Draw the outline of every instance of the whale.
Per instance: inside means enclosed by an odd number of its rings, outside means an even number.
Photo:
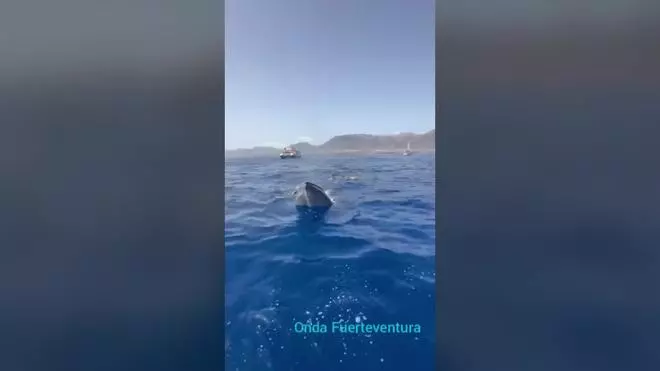
[[[300,211],[305,211],[310,210],[324,212],[330,209],[334,203],[322,187],[310,182],[306,182],[294,192],[294,199],[296,208]]]

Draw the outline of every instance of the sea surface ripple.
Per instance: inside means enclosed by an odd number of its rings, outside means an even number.
[[[225,350],[228,370],[435,370],[435,160],[433,154],[416,154],[412,156],[390,155],[356,156],[319,156],[285,160],[267,158],[227,160],[225,164],[225,198],[226,297]],[[338,321],[384,324],[420,324],[422,333],[394,334],[352,334],[344,333],[304,334],[294,332],[294,322],[331,324]],[[291,193],[303,181],[311,181],[324,187],[336,202],[323,221],[310,222],[299,216],[293,205]]]

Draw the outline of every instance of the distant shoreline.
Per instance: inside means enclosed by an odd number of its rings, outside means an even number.
[[[394,154],[401,155],[405,149],[399,149],[395,150],[346,150],[324,151],[317,151],[306,153],[302,152],[303,158],[306,156],[329,155],[357,155],[361,156],[366,155],[390,155]],[[235,150],[225,150],[225,158],[255,158],[268,157],[279,158],[277,153],[270,154],[262,153],[257,154],[251,153],[236,153]],[[422,153],[426,154],[435,152],[435,149],[414,149],[412,154],[418,153]]]
[[[300,142],[289,145],[300,151],[304,155],[331,155],[354,154],[362,155],[367,154],[389,154],[402,153],[408,148],[414,153],[426,153],[435,151],[435,128],[427,132],[418,134],[414,133],[401,133],[393,135],[349,134],[338,135],[319,145],[315,145],[308,142]],[[253,157],[276,156],[280,153],[280,149],[267,146],[259,146],[257,147],[225,150],[225,157]]]

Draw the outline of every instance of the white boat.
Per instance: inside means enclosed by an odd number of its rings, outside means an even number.
[[[412,152],[410,148],[410,142],[408,142],[407,147],[406,151],[405,149],[403,153],[404,156],[408,156],[412,154]]]
[[[280,153],[280,159],[297,158],[301,158],[302,155],[301,152],[296,149],[293,146],[289,146],[284,148],[282,153]]]

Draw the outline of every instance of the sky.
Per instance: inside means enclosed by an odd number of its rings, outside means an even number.
[[[225,149],[233,149],[267,145],[279,147],[301,141],[321,144],[335,135],[359,133],[372,134],[393,134],[399,132],[425,132],[435,127],[435,49],[434,0],[226,0],[225,81]]]

